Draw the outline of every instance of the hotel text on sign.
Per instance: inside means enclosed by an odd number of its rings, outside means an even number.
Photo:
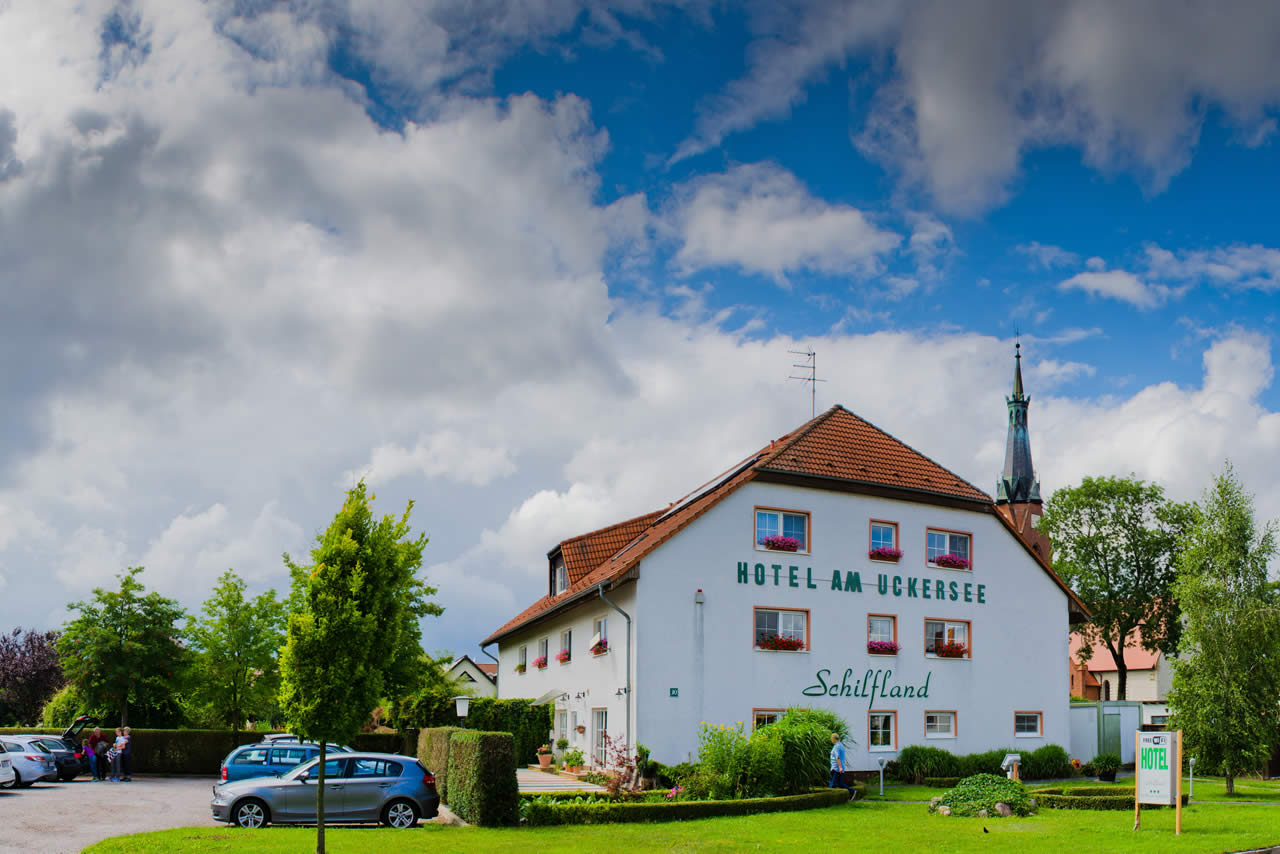
[[[1177,796],[1177,775],[1180,770],[1180,759],[1177,755],[1175,734],[1167,732],[1140,733],[1138,748],[1136,794],[1138,803],[1149,804],[1175,805]]]

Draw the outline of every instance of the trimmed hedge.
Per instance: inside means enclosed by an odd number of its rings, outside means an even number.
[[[1134,789],[1126,786],[1103,786],[1099,787],[1050,788],[1029,790],[1029,794],[1035,799],[1037,806],[1053,809],[1098,810],[1133,810],[1135,805]],[[1189,794],[1183,792],[1182,803],[1185,807],[1189,801]],[[1161,808],[1160,805],[1143,804],[1144,809]]]
[[[423,729],[456,726],[471,730],[509,732],[515,737],[515,763],[522,765],[536,762],[536,748],[550,742],[554,709],[552,703],[534,707],[532,699],[499,699],[485,697],[471,698],[467,717],[460,719],[456,714],[454,701],[449,698],[437,697],[428,692],[413,699],[403,711],[398,722],[401,729],[412,727]]]
[[[770,812],[806,810],[831,806],[847,802],[848,797],[844,789],[831,789],[784,797],[718,801],[694,801],[667,803],[628,803],[624,802],[585,804],[559,803],[545,796],[537,796],[526,800],[523,809],[528,826],[674,821],[726,816],[739,816]]]
[[[467,823],[484,826],[505,826],[519,824],[519,791],[515,773],[514,740],[510,733],[465,730],[451,733],[448,761],[449,808]]]
[[[448,803],[448,783],[450,739],[453,733],[465,731],[457,727],[437,727],[422,730],[418,736],[417,756],[422,762],[435,776],[437,792],[442,803]]]

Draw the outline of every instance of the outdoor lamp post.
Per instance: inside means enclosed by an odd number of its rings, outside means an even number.
[[[466,718],[469,711],[469,707],[470,697],[464,696],[458,696],[453,698],[455,702],[457,715],[462,718]]]
[[[888,761],[886,758],[881,757],[877,760],[879,767],[880,797],[883,797],[884,793],[884,769]]]

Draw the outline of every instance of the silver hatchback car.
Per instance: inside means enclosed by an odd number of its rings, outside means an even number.
[[[380,822],[393,827],[412,827],[422,818],[433,818],[438,814],[439,800],[433,775],[414,757],[377,753],[351,753],[327,757],[325,771],[326,823]],[[316,757],[274,777],[261,777],[220,784],[213,787],[212,814],[215,820],[250,828],[262,827],[270,823],[287,824],[314,824],[319,761]]]

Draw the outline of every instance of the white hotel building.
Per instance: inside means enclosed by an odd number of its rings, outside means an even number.
[[[1067,659],[1069,624],[1086,618],[1085,609],[1048,564],[1048,542],[1031,526],[1041,505],[1027,438],[1027,402],[1016,361],[1006,462],[995,500],[949,470],[838,405],[763,448],[689,497],[665,509],[561,542],[549,552],[548,593],[483,641],[499,644],[499,696],[554,698],[555,732],[603,762],[603,735],[649,746],[653,758],[669,764],[696,758],[700,723],[765,724],[790,706],[828,707],[848,720],[853,740],[850,767],[867,771],[908,744],[927,743],[961,754],[1013,744],[1026,751],[1050,742],[1069,747]]]

